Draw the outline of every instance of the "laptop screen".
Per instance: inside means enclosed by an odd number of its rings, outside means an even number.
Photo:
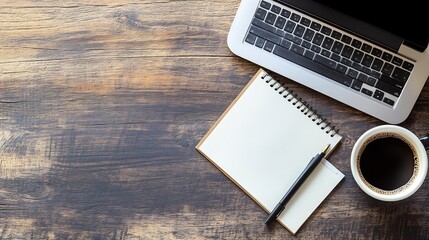
[[[394,50],[398,49],[403,40],[408,45],[415,48],[420,51],[424,51],[428,45],[429,37],[429,19],[425,5],[426,1],[418,0],[409,0],[403,3],[395,4],[391,1],[364,0],[342,1],[318,0],[279,0],[279,1],[296,8],[303,10],[309,14],[328,21],[335,25],[346,29],[364,37],[367,37]],[[378,30],[383,29],[394,35],[387,35]],[[373,25],[379,28],[372,28],[369,24]],[[348,17],[352,15],[355,19]],[[368,23],[368,25],[362,23]]]

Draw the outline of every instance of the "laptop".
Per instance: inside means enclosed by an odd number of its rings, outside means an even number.
[[[313,89],[390,124],[399,124],[408,117],[429,76],[429,18],[424,5],[425,1],[411,0],[396,4],[390,1],[367,1],[289,0],[242,0],[228,34],[228,46],[234,54],[265,68]]]

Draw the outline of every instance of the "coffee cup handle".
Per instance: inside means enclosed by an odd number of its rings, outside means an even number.
[[[428,134],[424,135],[424,136],[420,138],[420,140],[423,144],[426,150],[428,150],[429,148],[429,134]]]

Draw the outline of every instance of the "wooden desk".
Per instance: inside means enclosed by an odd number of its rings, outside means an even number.
[[[229,28],[239,4],[239,0],[209,1],[81,1],[7,1],[0,2],[0,239],[11,239],[218,239],[429,239],[429,181],[425,182],[421,189],[409,199],[398,203],[382,203],[369,198],[357,187],[350,172],[349,155],[358,136],[368,129],[384,123],[289,80],[289,84],[342,131],[344,140],[329,160],[347,176],[294,236],[276,222],[271,229],[262,224],[267,214],[245,194],[193,148],[259,67],[232,54],[227,47],[226,41]],[[429,87],[427,83],[409,119],[401,125],[420,135],[428,132],[429,106]]]

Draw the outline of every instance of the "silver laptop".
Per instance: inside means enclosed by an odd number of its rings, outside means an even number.
[[[401,123],[408,117],[429,75],[429,19],[424,1],[414,0],[397,3],[362,0],[360,1],[296,0],[242,0],[235,17],[228,35],[228,46],[233,53],[239,56],[333,98],[359,110],[391,124]]]

